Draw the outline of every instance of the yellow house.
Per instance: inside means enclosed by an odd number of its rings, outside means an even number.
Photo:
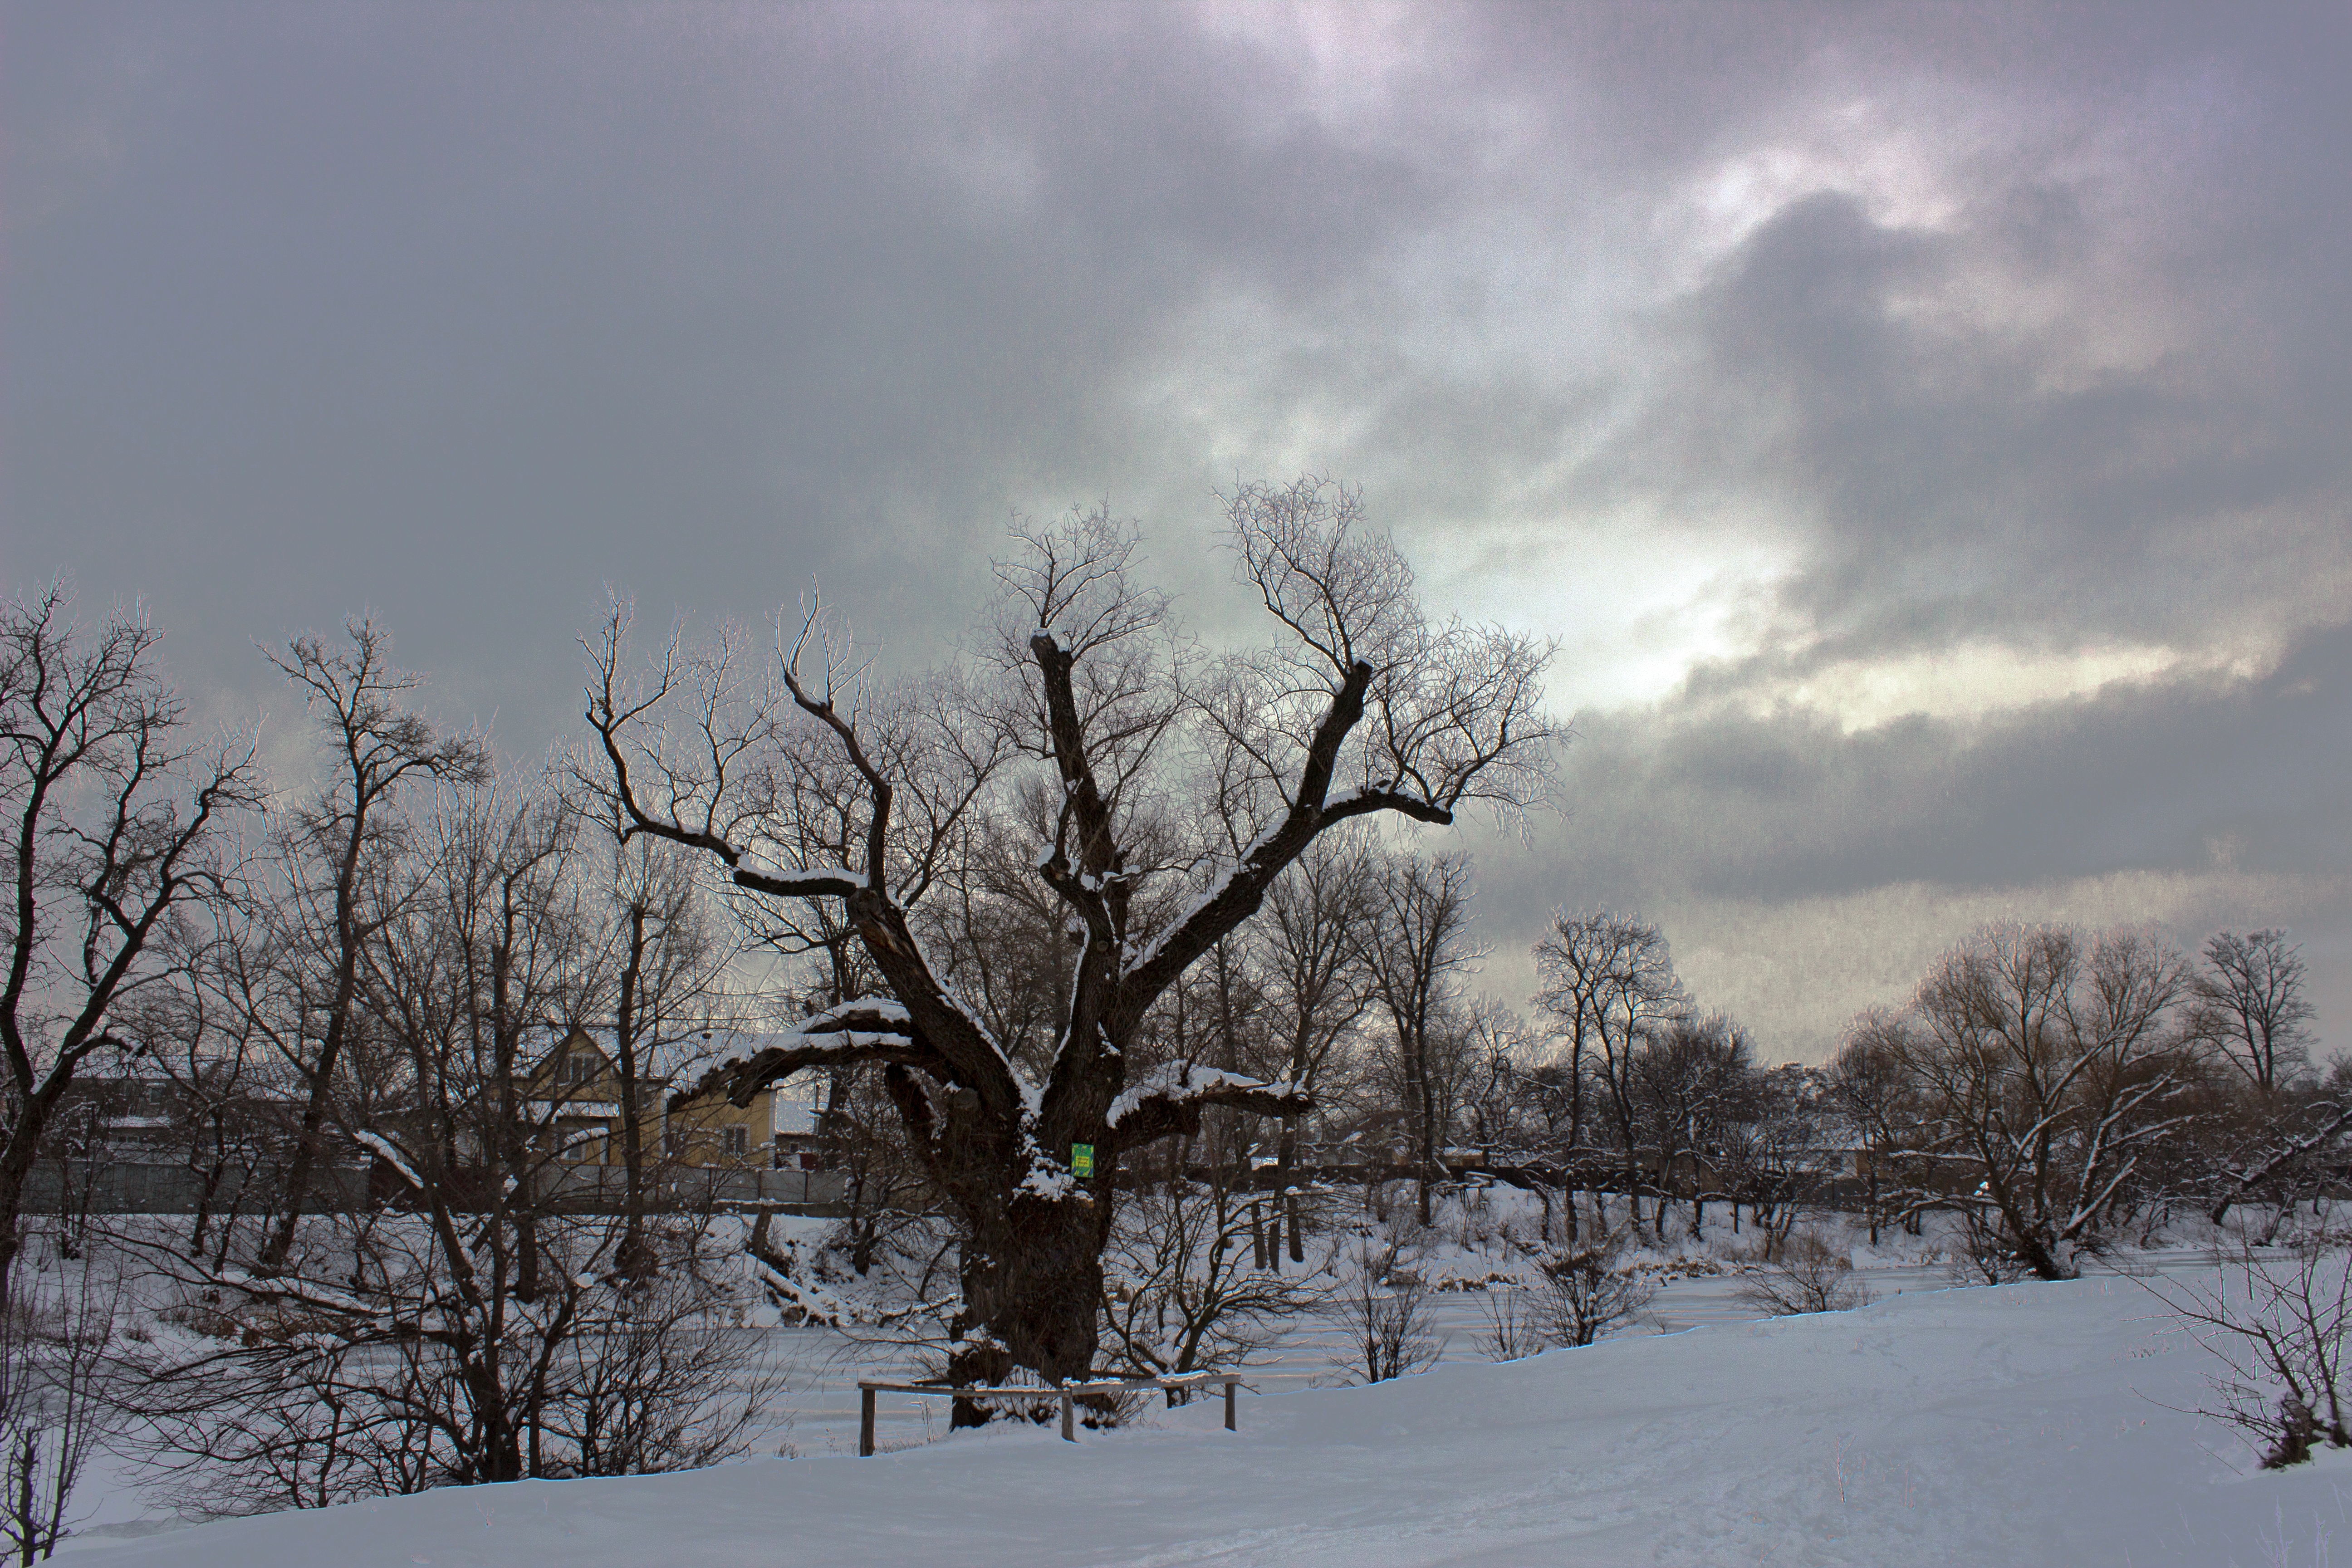
[[[618,1070],[601,1045],[585,1030],[575,1028],[560,1039],[525,1079],[522,1096],[527,1117],[541,1129],[541,1142],[569,1164],[625,1164],[623,1089]],[[642,1148],[658,1158],[663,1131],[663,1091],[667,1080],[642,1078],[635,1089]]]
[[[671,1163],[686,1166],[769,1169],[774,1164],[775,1090],[772,1088],[761,1090],[748,1106],[739,1108],[719,1094],[701,1097],[669,1110],[664,1145]]]
[[[826,1080],[821,1073],[804,1073],[760,1091],[748,1106],[738,1108],[718,1094],[700,1097],[673,1109],[667,1105],[667,1078],[640,1079],[637,1089],[641,1144],[653,1163],[677,1166],[767,1170],[784,1164],[814,1169],[817,1128]],[[523,1097],[531,1121],[547,1128],[541,1138],[568,1163],[612,1165],[625,1163],[621,1085],[616,1067],[602,1044],[584,1029],[573,1029],[543,1057],[526,1081]]]
[[[716,1091],[671,1102],[668,1137],[676,1162],[687,1165],[816,1170],[825,1163],[825,1142],[819,1132],[831,1083],[829,1074],[812,1069],[761,1089],[747,1106],[738,1108]],[[772,1036],[736,1036],[733,1043],[755,1049],[782,1038]]]

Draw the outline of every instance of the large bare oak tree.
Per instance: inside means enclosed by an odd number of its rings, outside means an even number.
[[[597,755],[582,766],[624,837],[648,835],[706,851],[756,900],[817,902],[840,912],[888,994],[854,999],[804,1021],[797,1037],[724,1072],[717,1085],[741,1103],[761,1086],[807,1068],[878,1061],[913,1149],[961,1223],[963,1310],[948,1370],[958,1384],[999,1382],[1017,1366],[1057,1381],[1094,1370],[1105,1248],[1122,1152],[1195,1125],[1204,1105],[1291,1116],[1310,1105],[1299,1089],[1181,1061],[1133,1068],[1155,1007],[1192,964],[1257,912],[1278,876],[1327,831],[1381,813],[1442,826],[1472,800],[1523,808],[1544,789],[1552,741],[1538,688],[1550,649],[1502,630],[1425,618],[1406,564],[1386,537],[1365,528],[1358,491],[1313,479],[1242,488],[1225,500],[1239,573],[1280,628],[1271,647],[1213,660],[1188,655],[1160,595],[1135,580],[1135,534],[1100,510],[1020,536],[1020,552],[1001,565],[995,654],[923,681],[920,701],[874,680],[813,611],[770,666],[755,668],[740,635],[689,651],[677,636],[644,668],[632,663],[623,608],[593,645],[588,713]],[[909,910],[989,802],[1015,797],[1046,801],[1031,867],[1063,914],[1076,955],[1055,1041],[1040,1066],[1006,1048],[940,977],[919,943]],[[812,730],[845,759],[859,834],[813,829],[804,814],[841,807],[794,787]],[[841,865],[807,858],[821,842],[844,842]],[[1077,1147],[1092,1149],[1091,1174],[1073,1168]]]

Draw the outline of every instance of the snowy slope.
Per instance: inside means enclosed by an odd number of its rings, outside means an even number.
[[[2222,1459],[2244,1463],[2242,1448],[2211,1424],[2163,1408],[2198,1401],[2204,1358],[2136,1282],[2114,1279],[1902,1295],[1856,1312],[1623,1339],[1508,1365],[1451,1364],[1399,1384],[1243,1399],[1238,1436],[1216,1431],[1213,1406],[1070,1447],[1038,1431],[999,1431],[872,1459],[765,1460],[676,1477],[461,1489],[342,1509],[225,1522],[71,1553],[81,1568],[268,1568],[561,1563],[569,1568],[896,1565],[1281,1564],[1289,1568],[1388,1568],[1408,1564],[1675,1564],[2036,1565],[2326,1563],[2319,1529],[2351,1535],[2352,1464],[2241,1479]]]

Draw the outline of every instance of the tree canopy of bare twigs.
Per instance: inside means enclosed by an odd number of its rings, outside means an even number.
[[[1468,935],[1471,909],[1470,863],[1463,855],[1412,856],[1388,858],[1375,884],[1370,933],[1365,945],[1375,990],[1390,1026],[1396,1094],[1411,1126],[1419,1219],[1425,1227],[1431,1221],[1431,1179],[1443,1173],[1439,1160],[1443,1131],[1451,1121],[1451,1075],[1438,1059],[1450,1043],[1447,1034],[1456,1026],[1462,972],[1483,954]]]
[[[284,882],[267,921],[290,1005],[274,1037],[279,1051],[305,1082],[306,1100],[289,1168],[283,1215],[257,1261],[265,1268],[282,1267],[292,1245],[331,1121],[337,1077],[354,1030],[367,943],[373,931],[396,910],[377,874],[400,847],[407,824],[393,808],[404,784],[420,779],[478,784],[488,778],[488,752],[479,735],[445,735],[404,702],[420,679],[393,666],[391,635],[371,619],[350,622],[347,647],[308,634],[268,657],[303,699],[332,752],[325,781],[312,795],[283,815],[277,848]]]
[[[241,867],[231,819],[259,802],[251,743],[239,738],[191,739],[183,704],[157,670],[158,634],[135,609],[117,611],[94,629],[76,624],[69,590],[61,582],[32,595],[0,602],[0,800],[7,807],[7,971],[0,991],[0,1047],[7,1058],[5,1142],[0,1142],[0,1310],[5,1310],[17,1250],[24,1191],[49,1121],[91,1052],[129,1040],[111,1026],[166,970],[156,959],[173,926],[197,902],[226,897]]]
[[[2066,927],[2000,926],[1946,957],[1922,984],[1905,1027],[1887,1038],[1922,1098],[1912,1155],[1948,1172],[1965,1215],[1985,1226],[1986,1247],[2048,1280],[2073,1277],[2074,1253],[2099,1241],[2117,1199],[2153,1143],[2185,1125],[2196,1064],[2176,1016],[2188,983],[2181,957],[2145,933],[2123,929],[2091,938]]]
[[[1055,1379],[1090,1372],[1120,1153],[1192,1125],[1207,1104],[1281,1117],[1308,1104],[1297,1088],[1179,1061],[1139,1071],[1150,1016],[1182,975],[1261,909],[1276,881],[1323,833],[1381,814],[1441,826],[1474,802],[1522,810],[1543,789],[1551,734],[1538,698],[1549,648],[1497,629],[1430,621],[1415,603],[1411,573],[1387,537],[1367,526],[1357,492],[1311,478],[1286,486],[1244,485],[1225,500],[1239,574],[1276,623],[1278,637],[1261,651],[1202,661],[1174,635],[1165,598],[1139,579],[1134,531],[1100,510],[1021,533],[999,574],[992,654],[909,688],[876,679],[827,616],[812,607],[767,664],[732,630],[695,649],[674,635],[643,668],[632,661],[625,608],[592,642],[588,710],[594,755],[581,767],[620,836],[660,837],[711,855],[736,886],[819,930],[831,919],[854,934],[882,988],[806,1021],[797,1042],[763,1053],[711,1085],[740,1100],[767,1081],[812,1066],[880,1063],[919,1160],[962,1223],[965,1321],[950,1374],[984,1383],[1019,1364]],[[1026,876],[1049,894],[1070,973],[1042,1061],[1023,1061],[934,966],[913,916],[984,810],[1034,825]],[[796,785],[813,742],[828,749],[843,789],[810,792]],[[1073,1172],[1077,1148],[1092,1150],[1092,1175]]]
[[[2284,931],[2264,930],[2243,935],[2227,931],[2213,933],[2203,947],[2204,963],[2190,978],[2193,1030],[2256,1089],[2267,1094],[2287,1086],[2306,1068],[2314,1011],[2304,992],[2305,964]]]
[[[374,1155],[367,1201],[328,1204],[299,1215],[300,1242],[269,1269],[212,1266],[148,1245],[174,1331],[136,1357],[147,1450],[190,1509],[215,1512],[325,1504],[369,1495],[535,1477],[635,1473],[713,1461],[743,1447],[765,1384],[735,1319],[743,1304],[736,1244],[704,1210],[673,1202],[649,1214],[642,1158],[627,1164],[624,1203],[578,1202],[578,1179],[602,1173],[573,1163],[564,1122],[572,1089],[551,1071],[550,1051],[632,982],[645,988],[628,1006],[649,1079],[670,1008],[693,1000],[709,960],[690,939],[668,948],[645,923],[683,917],[683,894],[659,879],[611,885],[582,865],[580,818],[525,780],[442,785],[429,812],[413,812],[360,952],[354,1016],[364,1020],[366,1093],[338,1074],[328,1112],[345,1144]]]
[[[1537,944],[1538,1005],[1550,1018],[1570,1052],[1570,1140],[1568,1159],[1572,1180],[1582,1161],[1584,1075],[1580,1068],[1589,1051],[1598,1050],[1600,1080],[1619,1147],[1629,1225],[1639,1225],[1639,1110],[1633,1068],[1637,1043],[1650,1031],[1678,1016],[1687,1005],[1663,931],[1637,917],[1603,910],[1577,914],[1555,910],[1549,933]]]

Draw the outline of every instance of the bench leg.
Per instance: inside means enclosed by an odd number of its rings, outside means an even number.
[[[861,1410],[859,1448],[859,1457],[871,1457],[875,1451],[877,1404],[877,1392],[871,1388],[861,1389]]]
[[[1236,1383],[1229,1379],[1224,1383],[1223,1396],[1223,1427],[1229,1431],[1237,1431],[1235,1415],[1235,1397]]]

